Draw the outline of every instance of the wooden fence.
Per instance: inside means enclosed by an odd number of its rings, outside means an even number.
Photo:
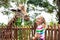
[[[45,40],[60,40],[60,24],[59,26],[53,25],[55,26],[50,27],[52,26],[48,26],[48,27],[45,32]]]
[[[10,30],[6,28],[0,28],[0,40],[33,40],[31,39],[34,35],[34,28],[21,28],[15,27],[11,29]],[[53,27],[49,26],[48,27],[45,31],[45,40],[60,40],[60,26],[58,26],[54,25]]]

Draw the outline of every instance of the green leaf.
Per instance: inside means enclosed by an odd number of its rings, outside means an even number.
[[[28,20],[30,21],[24,21],[24,25],[32,25],[32,21]]]
[[[21,17],[20,19],[19,17],[15,23],[16,26],[21,26],[22,21]]]

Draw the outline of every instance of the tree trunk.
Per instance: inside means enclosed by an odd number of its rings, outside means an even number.
[[[60,24],[60,11],[57,12],[58,20],[58,24]]]
[[[59,25],[60,23],[60,0],[57,0],[57,4],[58,10],[57,14],[59,22],[58,20]]]

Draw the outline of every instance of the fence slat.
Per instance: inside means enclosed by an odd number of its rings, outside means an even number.
[[[51,26],[48,26],[48,40],[50,40],[50,32],[49,27]]]
[[[15,39],[17,40],[18,39],[17,36],[17,28],[14,33],[15,33]]]
[[[51,27],[51,39],[49,40],[53,40],[53,27]]]
[[[60,40],[60,25],[58,25],[58,40]]]
[[[57,35],[56,25],[54,25],[54,40],[56,40],[56,33]]]
[[[45,30],[45,40],[47,40],[47,30]]]

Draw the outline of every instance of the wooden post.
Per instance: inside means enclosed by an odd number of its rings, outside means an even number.
[[[56,24],[54,24],[54,40],[56,40],[56,36],[57,32],[56,28]]]
[[[58,40],[60,40],[60,23],[58,26]]]
[[[47,40],[47,28],[45,31],[45,40]]]
[[[18,37],[17,33],[17,29],[16,27],[14,34],[15,32],[15,39],[18,40],[17,35]]]
[[[46,40],[50,40],[50,28],[49,30],[50,26],[48,26],[48,39]]]
[[[53,40],[53,27],[51,25],[51,39],[49,40]]]

